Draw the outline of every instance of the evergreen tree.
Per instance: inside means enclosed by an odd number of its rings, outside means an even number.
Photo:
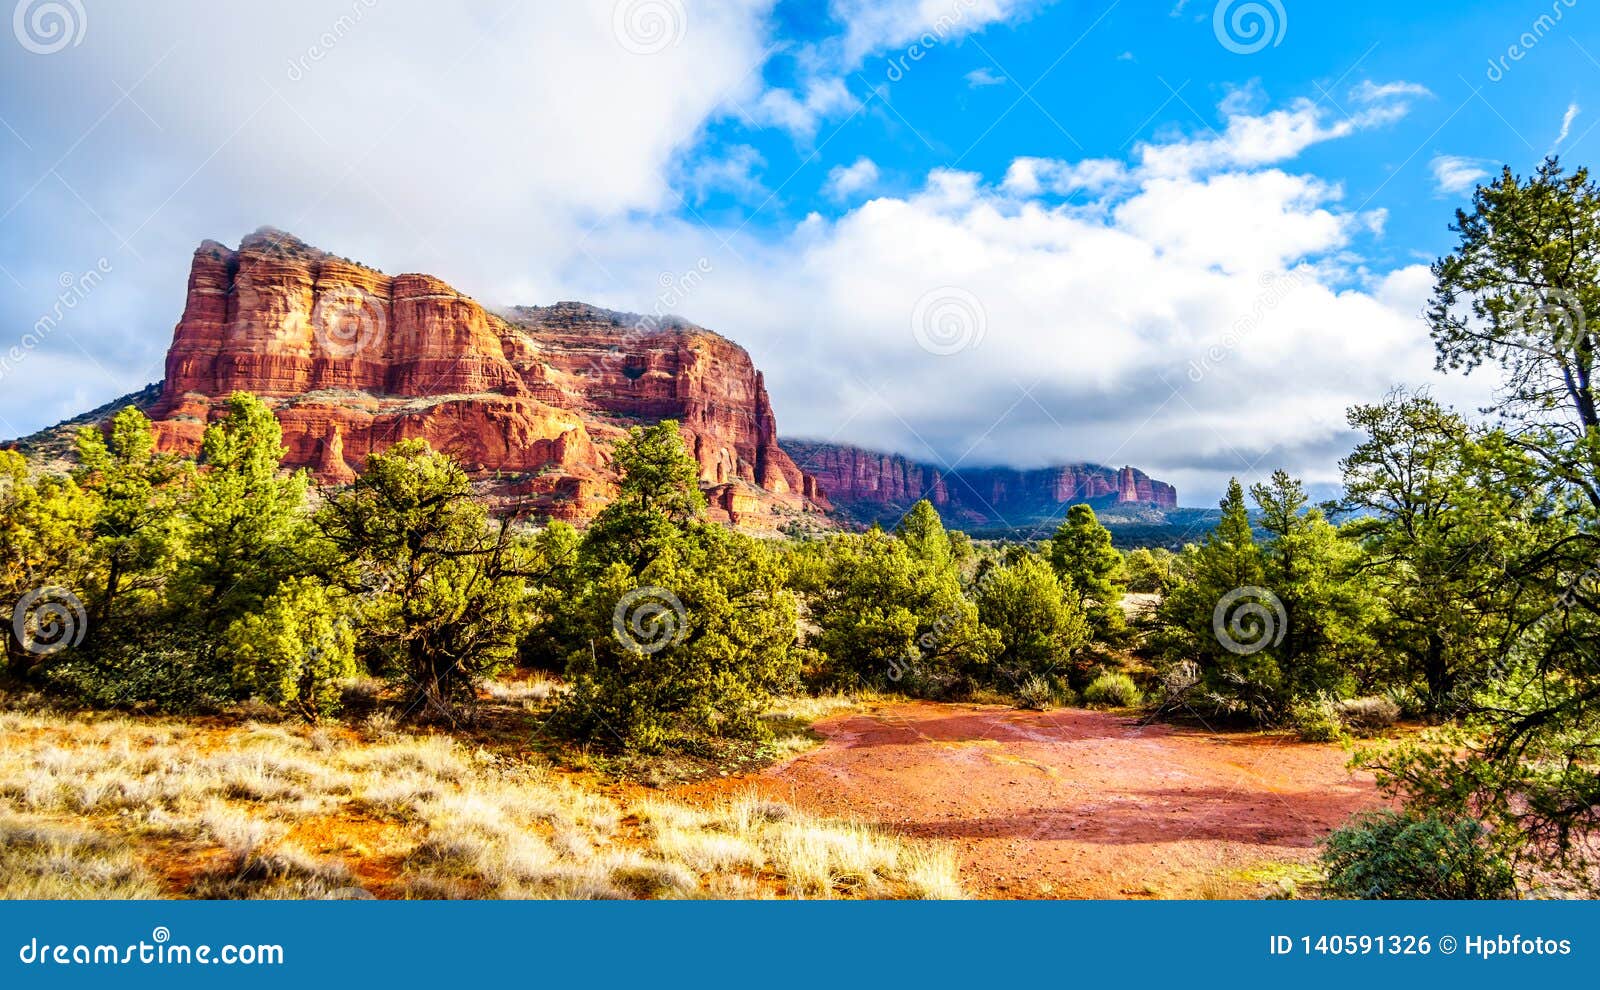
[[[316,569],[314,534],[305,507],[308,480],[303,470],[284,475],[279,468],[285,453],[280,425],[271,410],[250,393],[236,392],[228,400],[224,417],[208,426],[203,437],[198,472],[182,526],[183,550],[169,594],[177,613],[196,626],[201,636],[214,639],[242,615],[257,610],[286,577]]]
[[[620,473],[619,495],[596,516],[586,533],[583,546],[584,556],[598,564],[623,563],[637,575],[689,524],[702,519],[707,505],[699,486],[697,466],[684,447],[678,424],[670,419],[649,427],[635,427],[614,450],[614,462]]]
[[[602,511],[582,540],[577,567],[565,571],[558,565],[571,539],[558,529],[539,548],[556,567],[545,586],[552,594],[572,596],[552,608],[569,612],[567,616],[554,615],[532,647],[565,652],[572,689],[558,718],[568,731],[637,749],[657,750],[708,735],[759,737],[764,731],[758,715],[769,694],[797,682],[797,615],[782,555],[762,542],[704,521],[697,467],[682,445],[676,424],[669,421],[647,429],[636,429],[617,447],[616,460],[623,472],[618,499]]]
[[[1089,640],[1089,625],[1070,588],[1064,588],[1051,566],[1036,555],[1028,554],[1011,563],[988,569],[977,584],[976,601],[980,622],[998,635],[999,650],[993,662],[999,683],[1017,689],[1031,676],[1065,672],[1070,656]]]
[[[1421,684],[1421,695],[1430,711],[1445,712],[1466,701],[1460,690],[1490,676],[1518,627],[1518,598],[1523,590],[1504,581],[1505,562],[1518,557],[1519,528],[1509,525],[1536,503],[1526,469],[1519,484],[1503,473],[1497,480],[1483,476],[1482,466],[1493,461],[1494,434],[1482,445],[1461,418],[1427,397],[1396,391],[1380,403],[1353,407],[1349,424],[1367,435],[1341,463],[1344,475],[1344,507],[1357,515],[1343,528],[1361,544],[1367,558],[1365,567],[1387,606],[1380,636],[1404,666],[1397,681]]]
[[[349,488],[331,493],[317,517],[318,527],[340,555],[344,581],[361,596],[358,608],[364,634],[362,649],[371,669],[389,674],[411,697],[410,710],[455,722],[461,705],[473,701],[476,684],[511,660],[529,620],[525,606],[526,589],[508,524],[490,525],[485,507],[473,497],[471,482],[459,466],[421,440],[407,440],[369,458],[366,472]]]
[[[63,587],[79,595],[86,588],[94,563],[87,549],[87,538],[97,515],[97,502],[68,477],[31,477],[25,459],[16,452],[0,449],[0,621],[0,636],[5,637],[7,666],[16,673],[25,673],[42,659],[40,655],[28,652],[13,633],[14,613],[24,596],[44,588]],[[79,630],[62,629],[56,632],[68,645]]]
[[[311,722],[338,711],[341,681],[356,675],[354,628],[339,596],[314,578],[292,578],[285,581],[256,610],[240,616],[225,630],[219,652],[230,665],[234,689],[242,697],[255,697],[272,704],[286,706]]]
[[[1078,503],[1069,509],[1067,517],[1050,539],[1046,551],[1049,562],[1063,582],[1077,597],[1077,604],[1090,618],[1097,633],[1102,635],[1121,629],[1124,624],[1120,605],[1122,590],[1118,578],[1121,567],[1121,555],[1114,549],[1110,532],[1100,525],[1091,506]]]
[[[122,619],[149,615],[172,560],[171,551],[183,483],[189,474],[177,459],[157,452],[153,427],[141,411],[130,406],[113,416],[108,436],[97,427],[85,427],[78,432],[76,445],[81,467],[76,475],[80,486],[94,495],[97,512],[91,528],[93,552],[100,562],[92,611],[90,636],[96,639],[126,627]]]
[[[1259,508],[1261,525],[1269,538],[1262,548],[1263,582],[1283,606],[1282,637],[1267,652],[1277,665],[1279,678],[1277,705],[1283,711],[1297,700],[1325,694],[1341,697],[1361,685],[1353,675],[1370,660],[1376,649],[1371,633],[1380,605],[1361,566],[1359,547],[1339,535],[1318,509],[1310,508],[1302,484],[1279,469],[1267,483],[1254,486],[1251,493]]]
[[[913,557],[937,574],[944,575],[953,571],[957,564],[950,538],[937,511],[930,501],[924,499],[918,501],[896,527],[896,533]]]

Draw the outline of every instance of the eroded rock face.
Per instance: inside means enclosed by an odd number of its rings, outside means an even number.
[[[826,506],[821,490],[782,449],[762,376],[742,347],[712,332],[680,322],[661,324],[576,303],[492,313],[435,277],[411,274],[391,277],[308,246],[284,232],[263,229],[247,237],[236,251],[209,240],[195,252],[183,317],[175,328],[162,395],[152,412],[164,448],[192,452],[225,398],[235,390],[251,391],[270,403],[283,426],[289,466],[308,468],[324,484],[352,481],[369,456],[404,438],[423,437],[490,484],[490,495],[558,518],[585,521],[615,492],[610,449],[629,426],[678,419],[718,518],[759,527]]]
[[[926,497],[948,521],[970,527],[1010,527],[1030,525],[1041,518],[1064,514],[1061,507],[1082,501],[1097,506],[1147,506],[1164,509],[1177,508],[1176,489],[1129,466],[1119,470],[1096,465],[1080,464],[1029,470],[1002,468],[963,468],[953,472],[894,455],[838,444],[788,439],[782,442],[807,476],[814,476],[834,506],[863,521],[892,518]]]

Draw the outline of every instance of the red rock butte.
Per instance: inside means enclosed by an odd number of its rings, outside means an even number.
[[[802,473],[778,444],[776,424],[762,377],[743,348],[715,333],[673,319],[657,321],[573,303],[517,308],[497,315],[433,276],[414,274],[389,276],[309,246],[288,234],[265,228],[245,238],[237,251],[208,240],[194,253],[184,313],[175,330],[160,398],[151,411],[163,448],[192,454],[227,396],[238,389],[258,394],[271,406],[283,426],[287,466],[308,468],[324,484],[352,481],[369,456],[403,439],[420,437],[456,458],[503,505],[514,501],[547,516],[580,521],[591,517],[616,491],[610,449],[630,426],[676,418],[699,469],[715,518],[759,526],[828,507],[813,478]]]
[[[162,448],[192,455],[231,392],[250,391],[269,403],[283,427],[287,466],[308,468],[322,484],[348,483],[363,469],[368,457],[405,438],[423,438],[461,463],[497,507],[583,523],[616,494],[612,448],[631,426],[675,419],[698,466],[714,519],[758,530],[774,530],[803,516],[830,513],[832,494],[858,519],[907,506],[924,495],[962,524],[1006,524],[1007,514],[1082,501],[1176,506],[1176,490],[1137,471],[1081,465],[1032,471],[988,469],[945,473],[899,456],[802,441],[781,442],[763,378],[744,349],[719,334],[672,317],[653,319],[570,302],[493,312],[429,274],[388,275],[307,245],[286,232],[263,228],[245,238],[237,250],[206,240],[194,254],[183,315],[176,327],[159,396],[150,410]]]

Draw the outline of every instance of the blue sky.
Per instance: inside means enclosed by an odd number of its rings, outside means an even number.
[[[1452,244],[1448,223],[1475,181],[1506,164],[1526,173],[1548,152],[1584,164],[1598,148],[1600,15],[1581,0],[1326,4],[1307,0],[948,0],[479,2],[447,7],[408,0],[294,0],[219,17],[210,3],[18,0],[0,55],[0,437],[26,433],[158,379],[193,247],[271,224],[389,271],[433,271],[491,306],[575,298],[641,313],[668,308],[744,343],[767,374],[782,431],[894,450],[948,466],[1091,461],[1134,464],[1178,485],[1185,505],[1212,502],[1231,474],[1254,479],[1280,465],[1327,484],[1349,443],[1342,410],[1398,384],[1425,385],[1465,408],[1488,402],[1493,381],[1436,377],[1420,313],[1430,283],[1424,265]],[[62,288],[92,272],[90,292]]]

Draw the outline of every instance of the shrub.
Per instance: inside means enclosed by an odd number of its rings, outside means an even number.
[[[266,600],[260,612],[247,614],[233,622],[224,633],[222,653],[231,661],[235,688],[241,694],[291,708],[311,722],[337,711],[341,700],[342,682],[356,674],[355,635],[328,589],[313,579],[294,578],[285,582]]]
[[[1046,674],[1082,646],[1089,637],[1089,625],[1080,606],[1044,560],[1030,553],[1008,564],[990,568],[978,581],[975,594],[980,623],[997,634],[1001,649],[994,662],[996,681],[1023,684],[1031,675]]]
[[[1339,718],[1344,727],[1356,732],[1369,733],[1392,726],[1401,716],[1401,708],[1393,699],[1383,696],[1350,699],[1338,702],[1335,707]]]
[[[1141,693],[1131,678],[1125,674],[1116,672],[1103,672],[1083,692],[1084,701],[1091,706],[1118,707],[1131,707],[1139,704],[1142,699]]]
[[[1336,703],[1327,697],[1319,697],[1314,699],[1302,700],[1294,705],[1290,713],[1290,724],[1298,733],[1302,741],[1322,743],[1339,741],[1344,735],[1344,725]]]
[[[1030,710],[1043,710],[1070,705],[1075,700],[1071,688],[1056,678],[1038,675],[1033,675],[1023,682],[1017,690],[1017,702],[1019,707]]]
[[[1473,819],[1407,812],[1386,811],[1364,814],[1326,839],[1320,861],[1328,873],[1326,892],[1335,897],[1362,899],[1475,900],[1515,898],[1516,892],[1514,873],[1508,861],[1492,847],[1485,828]]]
[[[1415,718],[1422,716],[1428,712],[1428,700],[1411,685],[1397,685],[1386,688],[1383,695],[1394,704],[1402,717]]]
[[[774,551],[760,540],[704,523],[659,546],[659,555],[635,578],[621,563],[610,566],[574,604],[575,613],[591,621],[592,631],[573,651],[567,674],[573,689],[563,700],[554,725],[578,736],[620,741],[627,748],[654,752],[699,737],[763,738],[767,732],[759,717],[772,693],[794,689],[799,677],[798,658],[789,651],[796,634],[796,608]]]

